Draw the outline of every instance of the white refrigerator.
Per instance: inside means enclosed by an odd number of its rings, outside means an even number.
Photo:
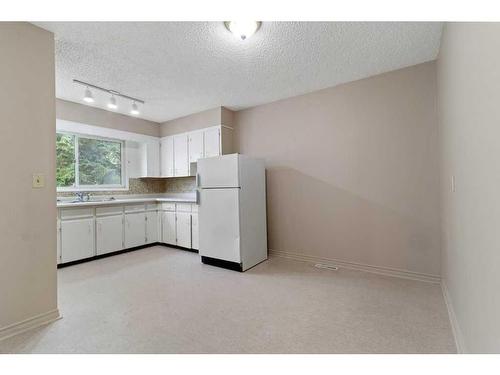
[[[265,172],[264,161],[239,154],[232,154],[197,160],[197,175],[199,214],[199,251],[203,263],[227,268],[240,271],[244,271],[267,259],[266,197],[265,184]]]

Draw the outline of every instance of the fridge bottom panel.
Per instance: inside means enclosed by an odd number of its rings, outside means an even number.
[[[241,272],[243,271],[242,264],[240,263],[234,262],[203,256],[202,255],[201,259],[204,264],[215,266]]]

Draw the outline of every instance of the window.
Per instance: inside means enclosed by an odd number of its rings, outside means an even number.
[[[57,163],[56,172],[57,186],[58,190],[104,190],[112,188],[125,189],[126,187],[124,175],[124,149],[123,141],[93,137],[64,133],[57,133],[56,144],[56,149]]]

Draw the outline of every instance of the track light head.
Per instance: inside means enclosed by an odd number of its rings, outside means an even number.
[[[110,99],[107,105],[108,108],[115,110],[118,108],[117,104],[116,99],[113,94],[110,98]]]
[[[88,103],[93,103],[94,101],[94,99],[92,93],[88,87],[87,85],[84,95],[83,100]]]
[[[132,103],[132,107],[130,113],[135,116],[140,114],[140,110],[139,112],[138,107],[135,101]]]

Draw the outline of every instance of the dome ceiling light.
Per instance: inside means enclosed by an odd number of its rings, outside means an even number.
[[[226,21],[224,23],[225,27],[239,39],[245,40],[251,37],[261,26],[262,22],[260,21]]]

